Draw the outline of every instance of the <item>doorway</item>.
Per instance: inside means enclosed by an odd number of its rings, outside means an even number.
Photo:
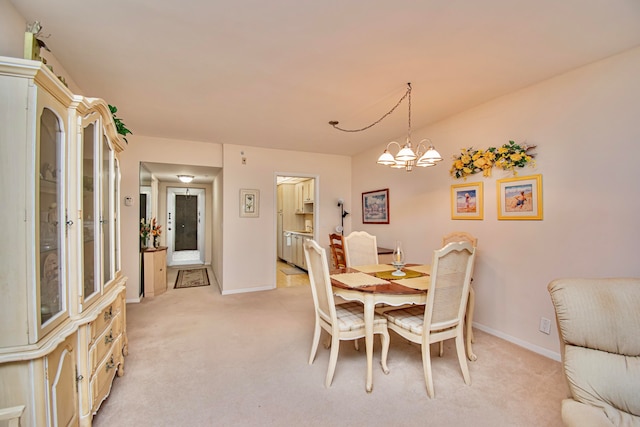
[[[276,173],[276,195],[277,199],[276,208],[276,287],[286,287],[299,284],[308,284],[307,267],[304,257],[303,244],[306,239],[315,239],[317,234],[319,181],[317,176],[301,174]]]
[[[167,236],[166,240],[167,248],[167,266],[198,264],[204,264],[205,226],[204,216],[205,210],[205,190],[173,187],[167,187]]]

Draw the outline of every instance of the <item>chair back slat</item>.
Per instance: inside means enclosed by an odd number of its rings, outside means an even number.
[[[347,268],[360,265],[369,265],[378,264],[377,241],[375,236],[363,231],[355,231],[344,237],[344,248]]]
[[[444,236],[442,242],[443,247],[449,243],[456,242],[470,242],[474,248],[477,248],[478,239],[472,235],[466,232],[458,231],[454,231]]]
[[[313,240],[309,239],[304,242],[304,250],[313,297],[315,308],[321,318],[332,324],[335,322],[336,318],[335,304],[330,279],[326,251]]]
[[[333,233],[329,235],[330,246],[332,258],[332,261],[334,268],[346,268],[346,261],[343,242],[343,236],[337,233]]]
[[[475,255],[475,248],[468,242],[448,243],[444,248],[434,251],[431,276],[431,285],[428,293],[427,306],[425,313],[425,323],[432,330],[454,327],[463,323],[469,291],[473,263]]]

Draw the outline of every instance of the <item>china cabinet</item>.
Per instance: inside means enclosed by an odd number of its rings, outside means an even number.
[[[108,106],[104,101],[72,94],[42,62],[0,57],[0,182],[5,208],[0,210],[4,244],[0,246],[0,386],[0,409],[24,406],[20,421],[21,426],[91,425],[92,417],[109,393],[114,376],[124,374],[124,356],[127,351],[125,294],[126,279],[120,272],[119,210],[118,206],[120,174],[118,156],[125,146],[116,131]]]

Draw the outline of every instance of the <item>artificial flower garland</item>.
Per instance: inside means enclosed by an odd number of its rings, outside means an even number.
[[[517,176],[516,166],[520,168],[526,166],[535,167],[534,153],[529,153],[529,151],[535,148],[535,145],[531,146],[524,144],[516,144],[513,140],[508,143],[498,148],[494,147],[490,147],[485,150],[475,149],[471,147],[461,150],[461,154],[453,157],[453,162],[450,172],[451,176],[457,179],[462,178],[466,180],[467,176],[477,173],[482,172],[484,177],[490,177],[493,167],[513,172]]]

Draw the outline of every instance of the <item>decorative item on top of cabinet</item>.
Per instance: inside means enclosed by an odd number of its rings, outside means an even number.
[[[91,418],[110,389],[114,371],[123,375],[123,355],[127,353],[125,292],[127,279],[120,270],[119,203],[119,154],[125,145],[117,134],[107,104],[102,100],[75,95],[41,62],[0,56],[0,93],[11,101],[0,116],[0,187],[3,195],[15,208],[0,210],[0,223],[5,224],[3,238],[12,244],[0,248],[3,270],[3,279],[0,284],[0,375],[3,384],[0,388],[0,401],[3,407],[25,405],[20,425],[33,426],[91,424]],[[109,374],[99,374],[99,364],[109,367]],[[97,381],[100,385],[97,395],[93,385]]]

